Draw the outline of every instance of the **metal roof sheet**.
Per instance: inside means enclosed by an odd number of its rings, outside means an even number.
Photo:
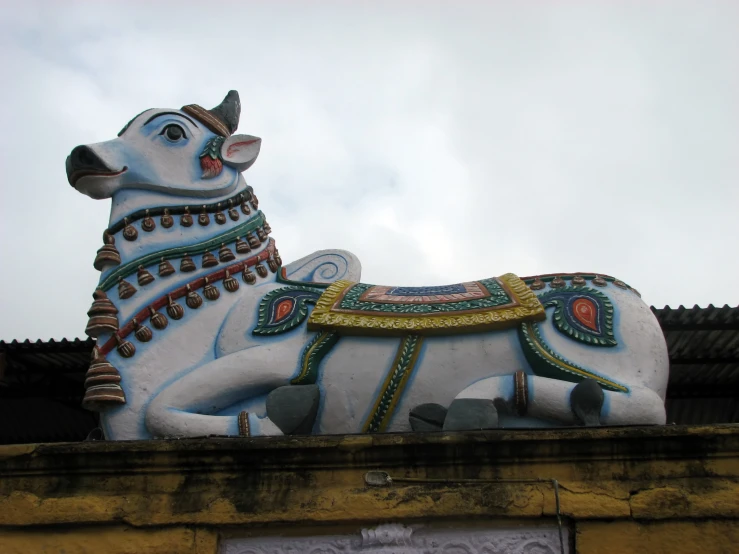
[[[661,309],[651,308],[664,332],[670,359],[670,374],[668,394],[669,398],[698,397],[714,397],[735,398],[739,396],[739,307],[733,308],[727,305],[720,307],[709,306],[703,309],[696,305],[691,309],[682,305],[674,309],[667,306]]]

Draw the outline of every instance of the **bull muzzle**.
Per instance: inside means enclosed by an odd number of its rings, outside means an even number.
[[[89,146],[81,145],[74,148],[66,160],[66,171],[68,180],[71,186],[75,187],[75,184],[80,178],[88,176],[112,176],[122,174],[127,168],[125,167],[120,170],[111,169]]]

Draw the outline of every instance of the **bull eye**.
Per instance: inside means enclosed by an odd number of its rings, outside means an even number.
[[[169,124],[164,128],[160,134],[164,135],[166,139],[172,142],[177,142],[187,137],[182,127],[176,124]]]

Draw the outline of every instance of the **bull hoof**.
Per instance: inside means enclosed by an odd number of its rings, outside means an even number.
[[[266,411],[269,418],[285,435],[310,434],[316,419],[320,398],[320,391],[317,385],[294,385],[280,387],[269,393],[266,402]]]
[[[580,424],[588,427],[601,425],[600,416],[601,411],[604,401],[604,393],[599,383],[592,379],[587,378],[576,385],[571,392],[570,399],[571,408]]]
[[[444,421],[447,414],[447,409],[438,404],[432,403],[418,405],[410,411],[409,418],[412,430],[416,432],[428,432],[441,431],[443,427]]]
[[[444,431],[476,430],[493,429],[498,427],[498,414],[496,409],[492,400],[486,399],[457,399],[453,401],[448,410],[443,426]]]

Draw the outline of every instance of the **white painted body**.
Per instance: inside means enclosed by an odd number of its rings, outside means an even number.
[[[298,373],[303,350],[314,334],[304,325],[278,336],[253,336],[259,302],[267,292],[282,286],[271,273],[251,287],[242,282],[238,291],[229,294],[219,281],[220,298],[194,310],[187,309],[183,320],[173,320],[148,343],[135,342],[136,356],[124,359],[113,349],[106,358],[120,372],[126,403],[103,412],[101,419],[109,440],[239,434],[237,415],[246,409],[252,436],[282,433],[265,415],[265,394],[290,382]],[[522,368],[529,376],[528,418],[522,419],[501,411],[500,426],[544,426],[576,424],[568,399],[574,383],[536,376],[524,357],[516,329],[503,331],[425,338],[418,361],[390,421],[387,431],[410,431],[409,410],[420,404],[434,402],[446,407],[456,398],[502,399],[509,408],[513,401],[513,373]],[[609,298],[615,309],[614,332],[618,346],[607,349],[579,343],[561,334],[551,323],[551,308],[541,327],[545,339],[559,355],[629,387],[630,393],[606,392],[601,421],[607,425],[665,423],[664,398],[668,373],[668,357],[663,335],[655,317],[635,292],[610,285],[599,290]],[[197,181],[197,166],[192,162],[208,132],[187,127],[194,146],[179,150],[180,161],[165,157],[158,161],[150,141],[156,130],[112,141],[128,140],[124,146],[107,144],[90,146],[112,169],[140,161],[141,155],[128,157],[123,147],[146,153],[146,180],[129,172],[114,176],[89,176],[76,179],[73,186],[93,197],[112,197],[111,223],[143,207],[191,205],[196,218],[198,203],[219,201],[247,189],[238,166],[225,168],[215,187],[202,194],[193,186],[162,186],[168,179]],[[314,433],[361,433],[402,339],[396,338],[342,337],[322,362],[318,384],[322,394]],[[220,235],[248,218],[242,215],[240,221],[219,225],[161,228],[146,234],[136,222],[139,237],[134,243],[115,237],[123,264],[149,252],[199,242]],[[360,280],[360,262],[347,251],[322,251],[286,266],[287,277],[296,281],[329,283],[339,279]],[[157,279],[128,300],[119,300],[113,289],[109,294],[122,324],[153,300],[212,269],[201,269],[200,256],[192,256],[199,270]],[[510,268],[489,268],[492,276]],[[101,335],[97,344],[104,344],[111,335]],[[237,257],[237,261],[254,255],[257,250]],[[146,267],[155,276],[157,263]],[[105,268],[102,280],[113,268]],[[189,173],[181,167],[193,165]],[[172,163],[178,168],[170,175]]]
[[[276,337],[252,337],[259,301],[268,291],[283,286],[271,280],[229,296],[224,290],[220,299],[190,314],[192,322],[175,322],[176,328],[166,330],[159,345],[136,345],[142,355],[128,361],[112,353],[109,358],[121,371],[129,404],[103,414],[107,436],[118,439],[164,436],[238,435],[236,416],[243,409],[249,410],[252,433],[278,434],[265,417],[264,398],[269,391],[287,384],[298,374],[302,351],[313,335],[303,326]],[[513,399],[513,372],[522,368],[530,374],[529,416],[527,420],[501,414],[501,426],[531,426],[576,425],[568,400],[574,383],[534,376],[523,355],[515,329],[477,334],[426,338],[412,377],[388,427],[391,432],[410,431],[408,412],[419,404],[433,402],[447,406],[456,398],[502,398],[510,405]],[[542,325],[547,339],[571,360],[613,376],[632,390],[630,394],[607,392],[602,421],[608,425],[664,423],[664,398],[668,362],[660,329],[649,309],[632,291],[610,287],[604,292],[620,310],[619,339],[629,348],[597,349],[579,344],[561,335],[553,326]],[[314,432],[319,434],[360,433],[400,344],[400,338],[342,337],[321,364],[320,378],[321,402]]]

